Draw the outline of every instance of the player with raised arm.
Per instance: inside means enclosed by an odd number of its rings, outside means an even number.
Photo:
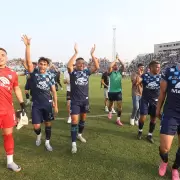
[[[157,61],[151,61],[149,65],[150,71],[151,72],[144,73],[138,81],[140,83],[142,83],[143,87],[142,98],[141,96],[140,107],[140,117],[139,124],[138,139],[140,140],[142,139],[142,135],[144,123],[147,115],[150,115],[149,134],[148,132],[147,140],[152,143],[154,143],[154,141],[152,137],[153,132],[155,128],[156,122],[156,108],[158,100],[158,98],[160,90],[160,86],[161,74],[159,74],[160,72],[160,63]]]
[[[53,149],[51,145],[50,144],[52,120],[54,120],[54,118],[52,106],[53,106],[51,93],[52,91],[54,105],[54,109],[55,113],[58,113],[57,95],[55,87],[55,83],[54,79],[49,71],[47,71],[49,64],[49,59],[47,58],[41,57],[38,61],[38,67],[34,69],[30,56],[30,41],[31,41],[25,34],[22,38],[22,40],[26,46],[25,55],[26,62],[31,78],[30,77],[31,83],[31,88],[33,89],[32,94],[32,103],[33,101],[32,110],[32,123],[34,127],[34,130],[37,136],[36,143],[37,146],[40,146],[41,142],[41,123],[45,122],[45,131],[46,137],[45,146],[48,151],[52,151]]]
[[[7,53],[5,49],[1,48],[0,49],[0,100],[1,98],[0,105],[0,127],[2,130],[4,142],[4,147],[7,157],[7,168],[11,169],[13,171],[17,172],[21,170],[21,167],[14,163],[13,159],[14,149],[14,148],[13,128],[16,124],[15,113],[13,105],[13,100],[12,91],[14,90],[16,96],[20,104],[22,112],[22,116],[25,112],[25,104],[23,101],[22,93],[20,88],[18,84],[18,78],[17,74],[6,66],[7,60]]]
[[[88,93],[89,89],[89,77],[91,74],[96,72],[99,68],[99,64],[97,59],[95,58],[94,54],[95,48],[95,44],[91,51],[91,54],[94,64],[90,69],[85,69],[85,63],[84,59],[80,57],[78,59],[77,56],[78,52],[77,45],[75,45],[74,48],[75,52],[71,59],[69,60],[68,65],[68,71],[70,75],[71,96],[71,117],[72,121],[71,126],[72,149],[72,153],[77,153],[76,137],[82,142],[86,143],[86,140],[82,137],[82,133],[84,128],[86,116],[87,110],[88,112],[89,101],[89,97]],[[75,69],[73,66],[75,63]],[[80,117],[80,122],[79,119],[79,115]],[[77,134],[77,130],[78,132],[78,137]],[[79,125],[78,123],[79,120]]]
[[[159,153],[162,160],[162,161],[159,167],[159,175],[161,176],[165,176],[168,165],[168,154],[171,148],[172,143],[174,137],[176,133],[178,134],[179,144],[180,145],[180,64],[176,65],[166,69],[165,73],[162,74],[162,78],[160,86],[160,93],[159,97],[156,111],[156,115],[161,121],[160,138],[160,142]],[[178,169],[180,166],[180,146],[179,146],[177,150],[175,159],[174,163],[172,167],[172,180],[179,180],[179,174]],[[164,103],[164,107],[162,117],[161,114],[161,110]]]
[[[117,54],[116,59],[116,60],[111,63],[108,71],[109,77],[109,87],[108,91],[109,103],[109,111],[108,118],[111,119],[112,119],[112,113],[113,103],[116,102],[117,102],[117,118],[116,123],[118,126],[122,126],[123,125],[120,119],[122,110],[122,73],[124,70],[124,65],[123,63],[119,58]],[[117,62],[119,62],[121,66],[121,70],[118,66]]]

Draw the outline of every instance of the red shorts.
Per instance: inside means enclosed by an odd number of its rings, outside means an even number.
[[[7,128],[11,128],[15,126],[17,121],[16,120],[15,113],[13,109],[8,111],[7,112],[7,113],[0,114],[0,128],[3,129]]]

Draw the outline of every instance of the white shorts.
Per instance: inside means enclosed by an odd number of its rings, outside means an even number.
[[[106,88],[104,88],[104,98],[107,99],[108,99],[108,89]]]

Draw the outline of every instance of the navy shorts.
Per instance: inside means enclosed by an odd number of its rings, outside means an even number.
[[[70,108],[71,115],[76,115],[86,113],[89,111],[89,103],[86,99],[86,101],[78,102],[71,101]]]
[[[108,92],[108,95],[109,101],[122,101],[122,92]]]
[[[162,117],[161,122],[160,134],[173,135],[175,135],[177,132],[179,136],[180,134],[180,117],[174,117],[170,115],[164,115],[163,113]]]
[[[152,117],[156,117],[156,113],[157,101],[150,101],[146,100],[143,98],[141,98],[140,103],[140,115],[150,115]]]
[[[41,106],[35,105],[32,106],[32,124],[40,124],[44,122],[45,120],[45,122],[49,122],[53,120],[54,120],[54,118],[52,105],[51,103],[46,105]]]
[[[26,82],[25,86],[25,90],[30,90],[30,80],[29,78]]]

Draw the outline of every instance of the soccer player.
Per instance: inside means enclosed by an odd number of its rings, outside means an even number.
[[[65,70],[64,75],[64,84],[66,84],[66,88],[67,90],[66,94],[67,106],[68,114],[69,116],[67,122],[68,123],[70,124],[71,122],[70,107],[70,99],[71,101],[70,94],[71,89],[70,86],[70,76],[67,70],[66,72]]]
[[[160,86],[161,74],[159,74],[160,72],[160,63],[157,61],[151,61],[149,65],[150,72],[144,73],[141,77],[140,83],[141,81],[143,85],[142,99],[141,97],[140,108],[140,117],[139,124],[138,139],[141,140],[142,138],[142,133],[145,120],[147,115],[150,115],[149,134],[148,132],[147,140],[152,143],[154,143],[154,141],[152,137],[153,132],[155,128],[156,120],[156,108],[158,100],[158,98],[160,90]]]
[[[140,108],[139,110],[140,105],[140,101],[142,94],[143,86],[142,88],[142,83],[140,82],[141,78],[142,73],[143,75],[144,69],[144,65],[142,64],[138,64],[138,68],[137,72],[133,73],[132,73],[131,77],[132,85],[132,96],[133,108],[130,121],[130,125],[134,126],[135,123],[138,126],[140,115]]]
[[[104,95],[105,101],[104,99],[105,108],[105,112],[109,112],[108,107],[108,92],[109,82],[108,71],[105,71],[102,75],[101,79],[101,83],[104,87]],[[112,108],[112,113],[115,114],[116,114],[116,110],[115,112],[114,108]]]
[[[113,104],[116,100],[117,104],[117,118],[116,123],[118,126],[122,126],[123,125],[120,119],[122,110],[122,73],[124,70],[124,65],[122,61],[120,60],[118,56],[116,56],[116,60],[111,63],[109,69],[108,74],[109,72],[109,88],[108,92],[109,102],[109,111],[108,118],[111,119],[112,119],[112,110]],[[119,62],[121,66],[121,71],[120,68],[118,66],[117,62]]]
[[[7,157],[7,168],[11,169],[13,171],[17,172],[21,170],[21,167],[14,163],[13,159],[14,149],[14,148],[13,128],[16,124],[15,113],[14,109],[13,104],[12,90],[14,90],[16,96],[20,104],[22,112],[24,113],[25,111],[25,104],[23,101],[22,93],[19,86],[18,85],[18,77],[16,73],[7,67],[6,68],[7,57],[7,53],[5,49],[1,48],[0,49],[0,100],[1,98],[0,105],[0,127],[2,130],[4,142],[4,147]]]
[[[26,47],[25,54],[26,52],[26,62],[31,78],[31,88],[33,89],[32,94],[32,103],[33,101],[32,110],[32,123],[34,127],[34,130],[37,136],[36,142],[36,146],[40,146],[41,142],[41,124],[44,120],[45,126],[45,131],[46,137],[45,146],[48,151],[52,151],[53,149],[51,145],[50,146],[51,130],[51,121],[55,119],[54,118],[52,107],[53,106],[51,93],[52,91],[54,105],[54,109],[55,113],[58,113],[57,95],[55,87],[55,82],[53,77],[51,73],[47,70],[49,66],[49,59],[47,58],[41,57],[38,61],[38,68],[34,69],[30,56],[30,40],[25,34],[22,38],[22,40]]]
[[[162,160],[162,161],[159,167],[159,175],[163,177],[166,173],[167,168],[168,164],[168,154],[171,148],[172,142],[174,137],[177,131],[179,142],[179,147],[178,147],[174,163],[172,167],[172,180],[179,180],[179,174],[178,169],[180,166],[180,65],[179,63],[177,65],[166,69],[165,73],[162,74],[162,78],[160,86],[160,93],[157,106],[156,112],[156,116],[160,118],[161,120],[160,138],[160,142],[159,153]],[[161,109],[163,105],[164,104],[164,107],[162,117],[161,114]]]
[[[95,48],[95,44],[91,51],[91,55],[95,66],[91,66],[91,68],[85,69],[85,62],[83,58],[77,58],[78,51],[77,46],[76,44],[74,47],[75,53],[69,61],[68,64],[68,71],[70,75],[71,96],[71,117],[72,121],[71,126],[72,148],[72,153],[77,153],[76,137],[82,142],[86,143],[86,140],[82,137],[82,133],[84,128],[87,110],[88,110],[89,101],[89,97],[88,93],[89,89],[89,77],[91,74],[96,72],[99,68],[99,64],[97,59],[95,58],[94,54]],[[80,115],[80,121],[78,126],[78,119]],[[73,66],[75,63],[75,69]],[[78,131],[78,137],[77,134],[77,129]]]

